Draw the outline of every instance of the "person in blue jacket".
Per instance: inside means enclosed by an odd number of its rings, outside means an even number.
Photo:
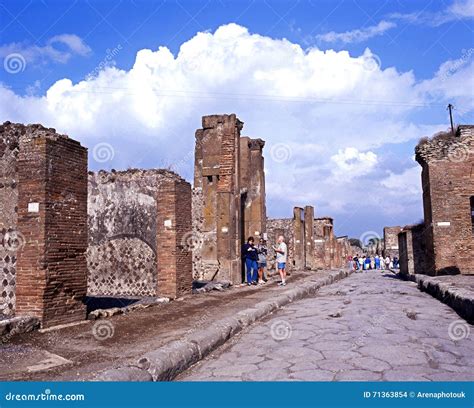
[[[257,263],[258,259],[258,254],[257,249],[254,245],[254,237],[249,237],[246,242],[242,247],[242,257],[246,267],[246,271],[247,285],[257,285],[257,275],[258,267]]]

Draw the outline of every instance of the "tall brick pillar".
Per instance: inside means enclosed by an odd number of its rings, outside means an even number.
[[[265,143],[262,139],[251,139],[248,137],[240,137],[240,189],[245,192],[245,203],[243,203],[244,237],[254,236],[257,243],[259,238],[263,236],[266,228],[265,182],[263,150]]]
[[[296,270],[304,269],[305,265],[305,237],[304,228],[303,209],[298,207],[294,207],[294,220],[293,218],[294,226],[294,266]]]
[[[87,238],[87,150],[76,141],[55,133],[54,129],[46,129],[38,125],[26,127],[20,139],[20,150],[18,160],[18,220],[17,229],[22,235],[23,245],[18,252],[17,269],[16,309],[17,315],[28,314],[40,318],[43,327],[58,325],[86,319],[86,308],[83,301],[87,288],[87,267],[86,260]]]
[[[305,267],[308,269],[316,269],[315,258],[315,246],[313,234],[314,226],[314,207],[310,206],[306,206],[304,209],[304,222],[305,244]]]
[[[195,258],[199,261],[195,264],[197,275],[204,279],[218,279],[229,280],[235,283],[242,283],[242,275],[240,249],[244,227],[242,221],[242,205],[240,179],[240,134],[243,124],[234,114],[203,116],[202,121],[203,128],[196,131],[196,148],[194,182],[196,196],[193,213],[195,228],[199,232],[203,245],[194,251]]]
[[[183,180],[170,180],[163,182],[159,189],[157,200],[157,243],[158,293],[162,296],[176,298],[191,290],[192,286],[192,253],[191,249],[193,238],[191,234],[192,227],[191,220],[191,185]]]

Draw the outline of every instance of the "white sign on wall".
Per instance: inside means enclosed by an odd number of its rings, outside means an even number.
[[[37,202],[32,202],[28,203],[28,212],[33,213],[38,213],[39,211],[39,203]]]

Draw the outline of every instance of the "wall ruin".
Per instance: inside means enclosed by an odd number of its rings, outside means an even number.
[[[342,237],[336,238],[333,229],[333,220],[329,217],[314,218],[314,209],[311,205],[303,208],[298,207],[294,207],[293,218],[283,219],[267,219],[267,230],[269,242],[269,247],[275,244],[278,236],[283,235],[288,246],[288,259],[287,266],[289,270],[295,270],[308,269],[312,270],[338,268],[346,266],[346,258],[352,254],[352,248],[347,237]],[[275,254],[272,248],[269,252],[269,259],[274,260]]]
[[[474,204],[474,125],[463,125],[458,127],[455,136],[449,132],[439,134],[431,139],[425,139],[420,142],[415,149],[416,159],[422,167],[422,182],[425,231],[423,235],[425,240],[426,259],[434,261],[425,264],[425,272],[430,275],[447,274],[474,274],[474,230],[472,213]]]
[[[171,221],[176,204],[173,200],[174,192],[167,187],[171,183],[172,188],[176,182],[183,187],[178,192],[182,208],[177,210],[180,214],[178,220],[190,219],[191,193],[191,186],[175,173],[165,170],[135,170],[89,172],[88,222],[89,234],[89,244],[87,253],[88,267],[88,294],[93,296],[136,297],[153,296],[170,294],[170,290],[161,288],[158,279],[158,268],[164,260],[156,255],[163,246],[167,248],[161,257],[176,253],[180,256],[182,251],[189,260],[189,266],[185,261],[182,270],[190,276],[183,281],[184,287],[177,292],[189,291],[191,287],[191,252],[187,245],[184,235],[191,232],[191,226],[179,233],[179,237],[164,237],[159,241],[159,233],[173,226]],[[171,210],[171,215],[160,218],[161,212]],[[168,248],[170,240],[177,239],[172,248]],[[175,252],[176,245],[182,246],[181,251]],[[171,291],[171,297],[176,297],[178,294]]]
[[[243,123],[234,114],[229,115],[211,115],[202,117],[202,129],[196,130],[195,164],[193,202],[193,231],[196,243],[193,254],[193,274],[195,279],[207,280],[218,279],[239,283],[243,281],[244,273],[241,261],[241,246],[247,237],[255,235],[257,239],[265,233],[266,221],[264,162],[262,153],[264,140],[240,136]]]
[[[384,257],[388,256],[392,259],[395,257],[399,258],[399,244],[398,235],[402,229],[400,226],[395,226],[391,227],[385,227],[383,230],[384,235],[383,244],[383,251],[382,253]]]
[[[0,128],[0,158],[2,173],[2,212],[0,218],[2,225],[2,284],[7,283],[6,298],[2,293],[2,305],[7,314],[31,315],[39,318],[43,327],[66,323],[86,318],[83,300],[86,293],[86,283],[87,269],[85,255],[87,244],[86,212],[87,208],[87,150],[77,142],[40,125],[25,125],[6,122]]]

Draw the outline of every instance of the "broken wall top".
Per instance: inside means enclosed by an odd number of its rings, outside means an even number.
[[[455,158],[458,156],[462,156],[469,155],[474,149],[474,125],[459,125],[454,136],[450,131],[436,133],[431,139],[425,138],[421,139],[415,149],[415,158],[419,164],[430,163],[431,161],[448,160],[453,158],[452,162],[456,162]]]
[[[180,182],[185,180],[175,172],[165,169],[129,169],[127,170],[119,171],[113,170],[109,171],[101,170],[97,172],[89,171],[89,182],[100,184],[105,184],[118,182],[127,183],[142,183],[149,187],[159,187],[164,181],[176,181]]]
[[[79,142],[69,138],[67,135],[60,134],[53,128],[47,128],[39,124],[34,124],[26,125],[18,123],[12,123],[7,121],[0,125],[0,153],[2,153],[7,145],[11,148],[14,144],[18,148],[21,141],[28,141],[37,138],[43,138],[51,140],[67,140],[80,146]]]

